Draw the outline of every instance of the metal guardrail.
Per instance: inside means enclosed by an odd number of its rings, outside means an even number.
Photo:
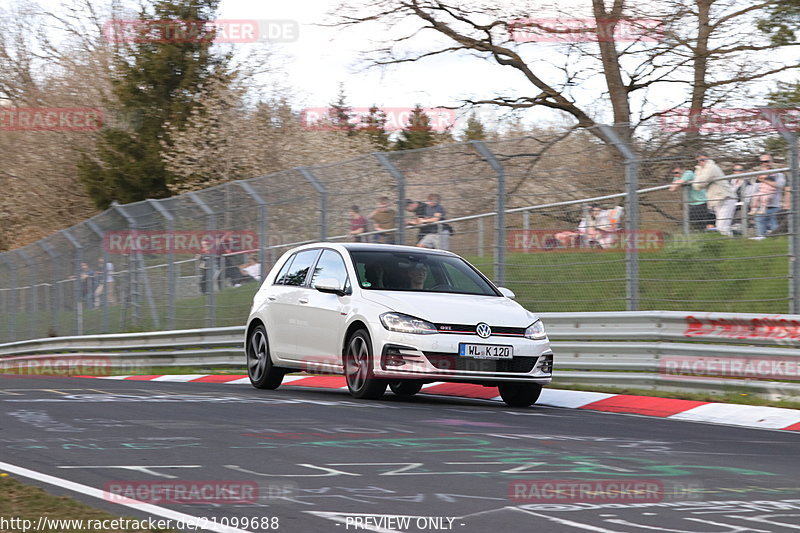
[[[800,369],[800,316],[721,313],[691,313],[652,311],[648,312],[563,313],[544,313],[540,315],[546,326],[556,354],[554,383],[566,385],[608,386],[657,390],[716,393],[735,391],[777,399],[800,399],[800,380]],[[211,366],[244,368],[244,327],[217,328],[48,338],[0,344],[0,369],[10,369],[14,366],[54,358],[70,361],[103,357],[115,371],[127,372],[161,366],[207,367]],[[723,361],[740,363],[740,368],[767,364],[767,370],[780,362],[786,375],[772,380],[760,379],[678,375],[669,372],[668,364],[682,361],[710,363]]]

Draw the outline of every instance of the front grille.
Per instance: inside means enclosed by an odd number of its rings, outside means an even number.
[[[444,334],[459,334],[476,335],[476,325],[454,324],[435,324],[437,331]],[[524,336],[526,328],[517,327],[497,326],[490,325],[493,336]]]
[[[504,372],[527,373],[533,369],[538,357],[514,357],[511,359],[479,359],[464,357],[455,354],[436,352],[424,352],[425,355],[429,362],[438,369],[443,370],[473,371],[488,372]]]

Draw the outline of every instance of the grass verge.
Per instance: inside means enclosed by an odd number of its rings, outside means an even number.
[[[55,496],[38,487],[27,485],[4,473],[0,473],[0,516],[8,522],[4,525],[0,525],[0,533],[19,533],[26,530],[32,532],[42,516],[49,519],[49,526],[38,530],[43,533],[48,532],[71,533],[85,533],[89,531],[103,531],[103,533],[134,533],[175,531],[163,529],[128,529],[108,527],[92,527],[96,525],[112,526],[114,520],[140,521],[133,518],[114,515],[87,505],[66,496]],[[59,527],[51,521],[55,520],[83,520],[82,527],[75,527],[75,523],[62,522]],[[28,529],[21,527],[25,520],[29,520],[31,525]],[[116,525],[125,525],[120,521]]]

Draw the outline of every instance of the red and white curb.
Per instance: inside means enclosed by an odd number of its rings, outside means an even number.
[[[545,388],[536,404],[538,405],[619,413],[630,413],[679,420],[712,423],[755,428],[794,431],[800,431],[800,410],[771,407],[730,404],[654,397]],[[215,375],[191,374],[187,375],[146,375],[124,376],[81,376],[103,379],[134,381],[218,383],[223,384],[250,384],[246,375]],[[423,392],[427,394],[473,398],[501,401],[496,388],[467,384],[443,383],[439,382],[423,385]],[[347,389],[343,376],[313,376],[297,375],[284,377],[283,385],[328,389]]]

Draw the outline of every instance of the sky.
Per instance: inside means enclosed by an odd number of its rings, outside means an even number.
[[[501,67],[491,62],[472,58],[451,56],[430,58],[420,62],[368,70],[364,70],[364,62],[359,60],[361,51],[370,50],[370,42],[386,36],[380,27],[340,29],[321,27],[316,24],[327,21],[326,12],[334,6],[338,0],[306,0],[282,3],[272,2],[255,3],[251,0],[221,0],[219,19],[297,20],[300,26],[298,39],[294,42],[280,43],[272,46],[286,59],[284,66],[288,81],[297,92],[297,96],[303,107],[325,107],[335,100],[342,82],[350,106],[356,108],[377,105],[383,107],[411,107],[420,103],[423,107],[458,106],[463,98],[476,97],[487,98],[500,93],[507,93],[510,87],[530,94],[529,85],[515,69]],[[550,110],[533,110],[526,114],[525,121],[538,119],[559,120]],[[489,125],[498,118],[495,110],[486,108],[478,111],[480,118]],[[458,111],[461,125],[468,111]]]
[[[299,22],[299,35],[295,41],[271,45],[284,60],[285,79],[293,89],[293,102],[301,107],[325,107],[335,100],[342,82],[350,107],[366,108],[374,104],[384,107],[410,107],[420,103],[423,107],[458,106],[464,98],[489,98],[496,96],[535,95],[534,87],[513,68],[500,66],[491,60],[452,55],[435,56],[419,62],[365,70],[363,60],[359,62],[360,52],[370,50],[376,39],[399,36],[403,33],[398,29],[385,30],[383,26],[360,26],[343,29],[323,27],[317,24],[331,22],[328,13],[340,0],[306,0],[291,2],[257,2],[253,0],[221,0],[218,19],[290,20]],[[570,89],[570,95],[598,121],[611,122],[610,106],[599,98],[603,80],[596,78]],[[540,42],[540,46],[526,47],[526,60],[544,80],[561,79],[561,75],[548,60],[552,58],[562,58],[563,45]],[[562,16],[565,12],[572,17],[589,16],[585,11],[591,4],[585,0],[558,0],[554,3],[536,1],[537,17]],[[539,107],[522,113],[521,117],[526,124],[574,124],[574,119],[563,114]],[[650,111],[666,109],[681,102],[683,95],[672,86],[655,87],[648,97],[656,107]],[[485,1],[494,7],[530,6],[529,0],[469,0],[471,7]],[[496,126],[499,111],[495,108],[486,107],[478,110],[479,117],[490,127]],[[458,111],[459,118],[456,129],[463,127],[468,111]],[[439,38],[431,31],[421,35],[422,41]],[[796,74],[783,74],[784,81],[796,79]],[[651,0],[640,0],[636,5],[641,8]],[[770,82],[762,87],[762,91],[774,86]],[[797,50],[785,52],[797,58]]]

